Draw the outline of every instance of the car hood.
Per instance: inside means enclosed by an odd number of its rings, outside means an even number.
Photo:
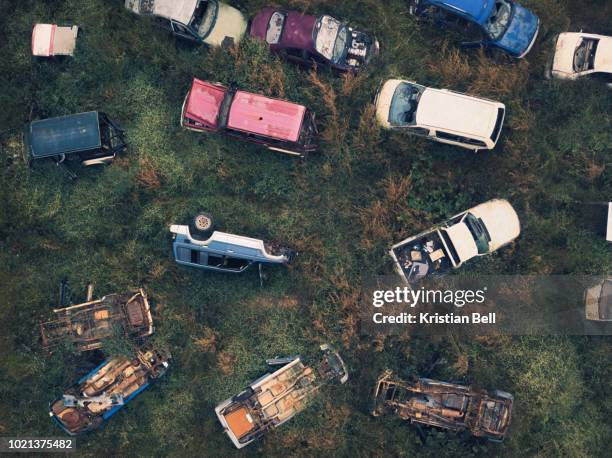
[[[203,41],[210,46],[222,46],[227,39],[231,40],[234,44],[238,44],[247,31],[247,22],[245,18],[239,10],[223,3],[219,3],[219,7],[216,22],[211,32],[205,37]]]
[[[582,34],[578,33],[563,33],[558,36],[556,44],[552,70],[555,72],[559,72],[571,74],[574,74],[573,66],[573,62],[576,48],[582,39]]]
[[[519,57],[523,56],[528,52],[536,37],[539,27],[539,19],[534,13],[518,4],[513,3],[513,13],[508,28],[501,38],[495,42],[496,45]]]

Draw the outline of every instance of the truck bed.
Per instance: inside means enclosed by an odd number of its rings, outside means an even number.
[[[447,249],[442,241],[440,230],[436,229],[429,232],[408,240],[395,246],[392,250],[398,265],[407,281],[414,282],[431,275],[443,275],[452,269],[452,264]]]

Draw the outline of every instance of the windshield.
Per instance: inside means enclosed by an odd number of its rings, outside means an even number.
[[[347,46],[348,32],[346,26],[343,26],[341,22],[330,16],[322,16],[319,20],[316,30],[315,44],[315,48],[323,57],[336,63],[340,61],[344,55]]]
[[[479,254],[484,254],[489,252],[489,243],[490,239],[488,233],[481,220],[477,218],[469,212],[465,219],[465,223],[473,237],[475,241]]]
[[[595,56],[597,48],[598,40],[590,39],[583,39],[576,49],[574,57],[573,66],[575,72],[582,72],[594,69]]]
[[[506,0],[496,0],[494,9],[488,20],[484,25],[485,30],[492,40],[497,40],[502,36],[506,30],[510,21],[512,10],[512,5]]]
[[[192,20],[190,26],[198,31],[198,35],[202,38],[206,38],[212,31],[216,23],[219,6],[217,0],[204,0],[199,3]]]
[[[412,84],[403,82],[404,83],[399,84],[395,91],[392,99],[390,108],[389,121],[392,126],[403,126],[414,125],[416,122],[416,113],[422,90],[420,87]]]

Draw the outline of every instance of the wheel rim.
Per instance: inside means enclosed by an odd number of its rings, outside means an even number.
[[[211,225],[211,219],[203,215],[198,215],[195,219],[195,225],[198,230],[203,231],[210,229]]]

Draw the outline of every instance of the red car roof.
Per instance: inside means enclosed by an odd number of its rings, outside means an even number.
[[[196,79],[194,79],[184,111],[183,115],[208,125],[214,128],[218,128],[218,117],[221,105],[227,92],[227,88],[221,87],[217,85]]]
[[[264,96],[241,91],[236,91],[230,110],[227,124],[228,128],[244,131],[283,140],[295,142],[298,140],[306,108],[295,103],[269,98]]]

